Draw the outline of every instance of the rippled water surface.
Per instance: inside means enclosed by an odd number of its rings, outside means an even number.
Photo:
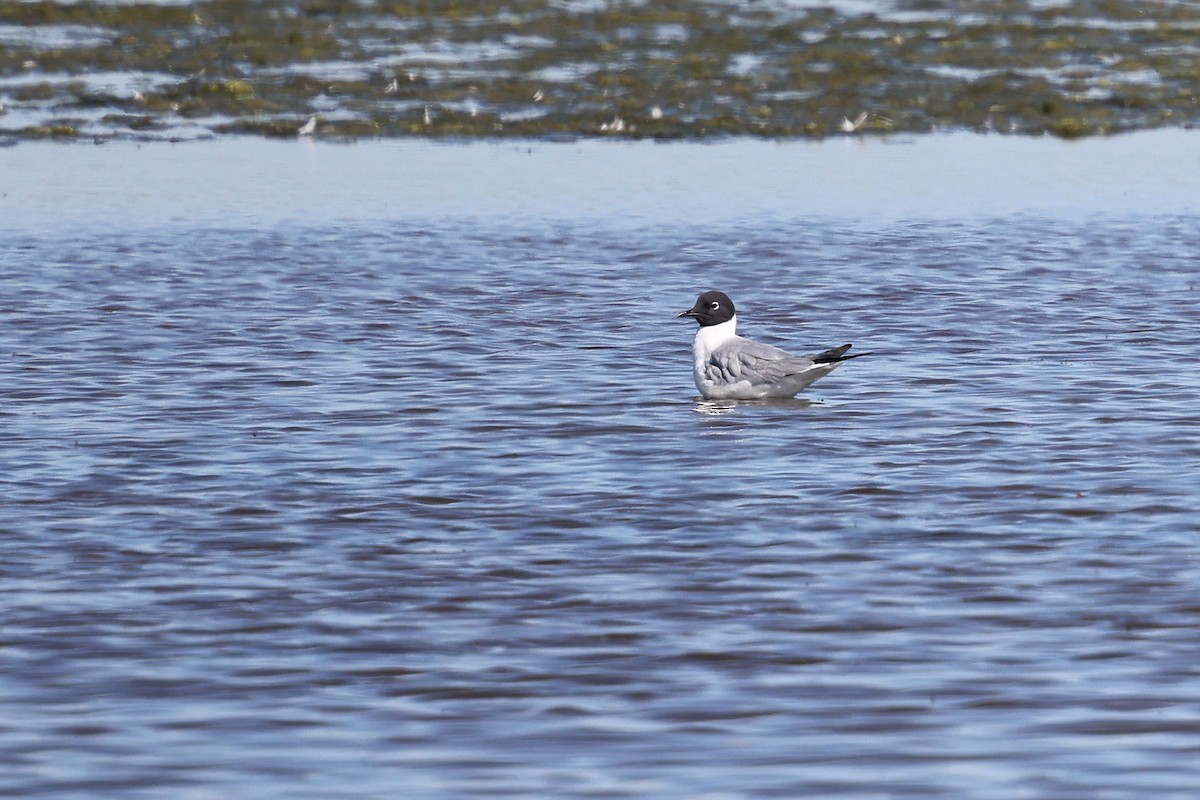
[[[290,221],[218,208],[204,222],[125,220],[6,230],[0,257],[0,351],[4,355],[0,543],[0,794],[21,797],[650,797],[1027,798],[1190,797],[1200,782],[1200,572],[1195,477],[1200,468],[1200,383],[1196,378],[1200,221],[1186,212],[1033,213],[824,216],[812,206],[704,219],[427,213],[398,185],[395,204],[351,219]],[[876,355],[848,363],[792,403],[699,404],[690,377],[691,322],[674,317],[710,286],[735,297],[745,333],[804,352],[849,341]]]

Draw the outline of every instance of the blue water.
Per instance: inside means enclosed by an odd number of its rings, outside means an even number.
[[[0,472],[0,793],[17,797],[618,797],[1059,798],[1190,797],[1200,782],[1200,559],[1194,477],[1200,469],[1200,382],[1196,378],[1200,224],[1194,215],[1140,212],[869,215],[851,220],[811,212],[648,217],[410,212],[401,204],[326,223],[214,210],[204,220],[117,220],[6,231],[0,262],[3,468]],[[849,362],[790,403],[698,403],[690,373],[691,321],[675,318],[707,287],[732,295],[746,334],[804,353],[848,341],[876,355]]]

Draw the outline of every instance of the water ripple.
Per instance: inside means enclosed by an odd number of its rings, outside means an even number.
[[[5,579],[0,790],[15,796],[208,796],[253,785],[259,797],[469,796],[723,796],[956,797],[1184,795],[1195,785],[1196,546],[1192,475],[1198,470],[1194,257],[1200,238],[1195,220],[1157,217],[1083,224],[1028,217],[994,223],[920,222],[879,228],[787,223],[620,231],[583,223],[453,230],[407,227],[224,229],[19,238],[0,259],[5,450],[0,575]],[[848,364],[794,402],[697,403],[690,380],[689,328],[673,314],[713,284],[737,297],[747,333],[803,350],[849,340],[877,354]]]

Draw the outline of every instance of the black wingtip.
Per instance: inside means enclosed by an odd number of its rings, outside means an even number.
[[[850,343],[845,345],[827,350],[813,357],[814,363],[837,363],[854,358],[873,354],[871,352],[859,353],[850,355],[846,355],[847,351],[853,346]]]

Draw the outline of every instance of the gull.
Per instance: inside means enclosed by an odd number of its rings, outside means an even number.
[[[695,385],[706,399],[739,399],[791,398],[804,388],[833,370],[842,362],[868,353],[845,355],[852,345],[848,344],[811,355],[799,356],[790,354],[781,349],[736,335],[737,318],[734,304],[727,295],[718,291],[709,291],[700,295],[693,307],[677,316],[695,318],[700,326],[693,343]]]
[[[602,123],[600,126],[600,132],[608,132],[617,133],[622,132],[626,129],[626,124],[624,120],[618,116],[614,116],[613,121],[606,123]]]
[[[868,112],[862,112],[853,122],[844,116],[841,127],[844,132],[850,133],[859,131],[867,121],[868,117]]]

